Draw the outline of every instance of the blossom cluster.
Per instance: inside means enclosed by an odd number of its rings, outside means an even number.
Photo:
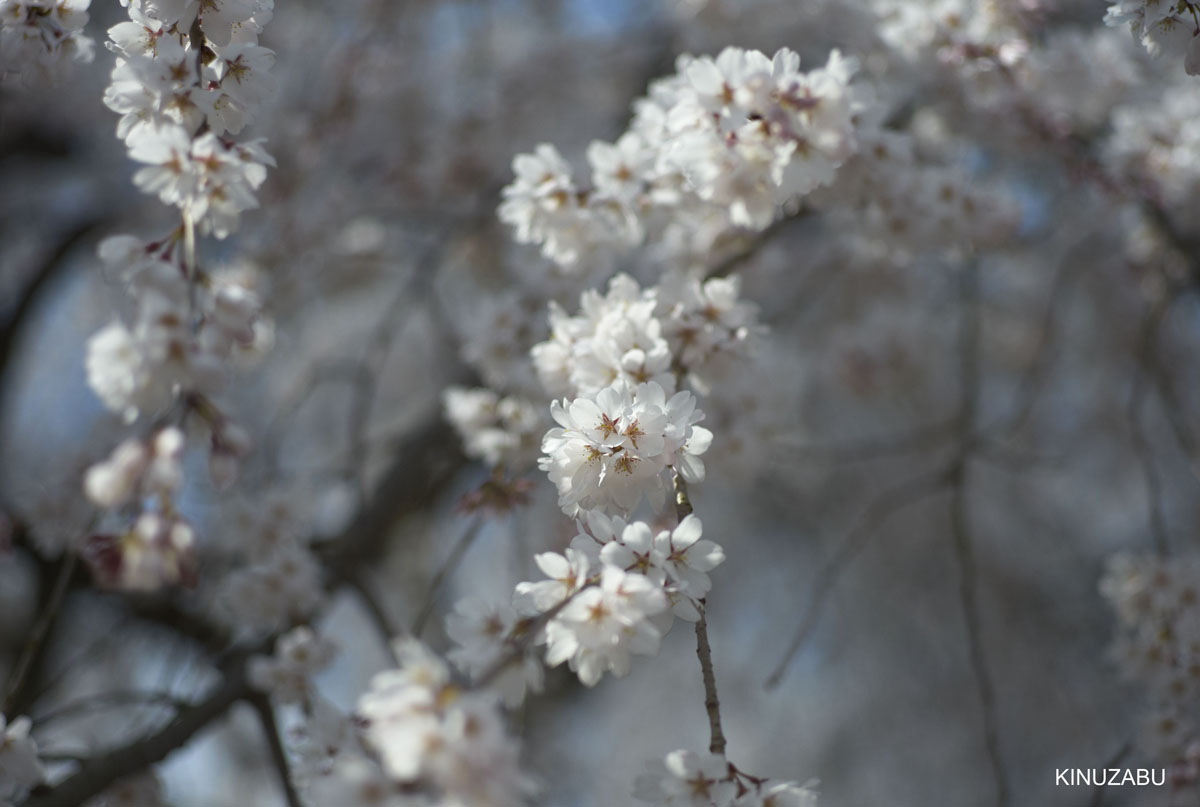
[[[715,58],[680,56],[675,74],[651,84],[648,96],[635,102],[631,128],[614,143],[592,142],[587,155],[591,170],[591,184],[577,182],[568,163],[551,144],[514,158],[515,181],[505,188],[499,216],[514,228],[518,242],[539,244],[546,256],[567,270],[655,239],[669,253],[702,256],[721,238],[736,230],[763,230],[773,221],[782,205],[832,182],[838,167],[856,150],[855,118],[862,102],[850,83],[857,65],[834,50],[824,66],[804,73],[798,55],[784,48],[772,58],[758,51],[728,47]]]
[[[874,129],[861,134],[861,151],[844,173],[845,179],[824,203],[833,228],[855,228],[866,238],[874,237],[890,251],[918,254],[949,248],[995,244],[1012,235],[1019,213],[1006,192],[981,183],[960,165],[931,163],[917,155],[917,145],[912,134],[886,129]]]
[[[1122,32],[1112,28],[1100,28],[1090,31],[1071,28],[1052,32],[1043,47],[1032,49],[1014,69],[1022,99],[1037,106],[1039,112],[1054,131],[1088,135],[1103,129],[1108,123],[1111,112],[1144,77],[1140,55]]]
[[[529,361],[529,349],[543,331],[542,322],[546,305],[545,289],[537,288],[531,291],[513,290],[481,294],[469,316],[460,318],[456,323],[462,343],[460,354],[463,361],[478,372],[484,384],[493,389],[530,396],[538,391],[538,384]]]
[[[1182,57],[1186,72],[1190,75],[1200,75],[1200,16],[1200,6],[1189,0],[1166,2],[1162,0],[1119,0],[1108,6],[1104,20],[1109,26],[1127,26],[1136,40],[1153,56],[1169,55],[1175,58]]]
[[[306,805],[344,805],[348,807],[410,807],[427,804],[425,797],[413,793],[413,788],[388,776],[364,741],[362,720],[353,714],[347,714],[324,698],[306,683],[302,695],[305,719],[289,732],[290,747],[294,754],[290,774],[298,790],[304,794]],[[258,685],[270,684],[266,690],[283,703],[290,703],[290,685],[280,689],[273,686],[274,680],[251,680]],[[292,657],[296,648],[308,645],[307,640],[302,640],[287,652]],[[256,659],[260,672],[265,666],[266,659]],[[280,662],[281,640],[275,659]],[[299,665],[311,669],[312,665],[302,661]],[[325,640],[318,638],[317,643],[324,644]]]
[[[544,435],[539,465],[558,489],[560,505],[569,516],[593,509],[633,512],[645,496],[657,511],[666,502],[667,484],[664,472],[671,468],[689,482],[703,481],[706,468],[701,458],[713,440],[711,432],[695,424],[704,417],[693,394],[685,389],[668,398],[662,386],[652,380],[634,387],[620,380],[592,395],[556,401],[551,404],[551,415],[561,428],[553,428]]]
[[[816,807],[817,793],[811,784],[800,785],[794,782],[764,779],[741,772],[723,756],[711,753],[698,753],[687,750],[679,750],[668,753],[664,759],[651,762],[644,773],[636,779],[634,795],[641,801],[662,807]]]
[[[232,565],[227,573],[215,579],[205,593],[216,617],[235,631],[245,634],[258,635],[282,631],[309,619],[324,601],[323,569],[308,543],[309,534],[305,532],[312,515],[299,513],[282,494],[268,494],[242,505],[230,516],[226,536],[228,542],[226,559]]]
[[[722,468],[728,451],[748,456],[767,434],[780,428],[782,409],[763,405],[759,394],[781,389],[775,385],[753,385],[749,380],[773,361],[761,356],[767,330],[760,322],[758,306],[742,297],[739,275],[705,277],[697,271],[670,270],[654,285],[644,287],[626,273],[611,278],[605,291],[590,288],[579,294],[579,307],[573,313],[551,300],[547,338],[534,345],[525,344],[523,365],[510,358],[487,366],[504,368],[503,388],[517,387],[521,393],[505,395],[485,389],[463,390],[454,387],[442,396],[446,416],[460,434],[468,456],[519,471],[527,465],[530,429],[541,428],[542,419],[527,417],[529,402],[547,394],[558,398],[595,400],[604,388],[623,385],[633,398],[641,384],[656,383],[670,400],[683,387],[702,397],[704,411],[722,425]],[[708,434],[701,429],[698,441],[689,440],[683,461],[697,464]],[[613,491],[622,486],[632,497],[633,480],[615,476],[608,467],[604,481]],[[647,472],[648,490],[655,503],[663,500],[662,478]],[[496,318],[516,321],[521,304],[519,296],[504,302],[505,316]],[[516,368],[535,369],[537,378],[520,379]],[[614,466],[621,457],[609,447],[607,464]],[[588,467],[597,472],[605,462],[598,456]],[[561,458],[569,466],[588,454]],[[651,471],[656,463],[642,464],[638,471]],[[638,465],[632,459],[622,461],[621,468]],[[583,449],[577,441],[568,443],[572,449]],[[567,476],[555,473],[566,488]],[[516,354],[515,345],[504,352]],[[669,461],[657,463],[660,471]]]
[[[593,510],[577,522],[578,533],[564,553],[546,552],[534,557],[546,580],[518,583],[510,606],[498,607],[472,600],[462,601],[446,623],[448,632],[458,645],[449,657],[474,679],[498,673],[493,685],[510,704],[519,703],[527,689],[540,689],[541,669],[523,652],[528,646],[545,644],[545,662],[552,667],[566,663],[586,686],[594,686],[607,671],[619,677],[629,673],[632,655],[654,655],[675,616],[692,622],[699,619],[711,582],[707,574],[725,559],[721,546],[702,538],[702,523],[693,515],[686,516],[674,529],[654,531],[645,521],[630,522]]]
[[[501,350],[505,371],[493,386],[512,388],[514,358],[527,350],[557,426],[543,434],[539,467],[557,487],[560,508],[577,521],[578,534],[564,553],[543,552],[534,559],[547,579],[519,583],[507,605],[464,599],[447,620],[447,632],[457,645],[448,657],[475,681],[485,681],[513,705],[542,684],[542,669],[528,650],[543,646],[547,665],[566,664],[590,687],[607,673],[626,675],[633,655],[654,654],[675,617],[698,621],[711,583],[707,574],[725,559],[722,548],[703,538],[699,519],[689,514],[672,529],[654,528],[632,516],[644,501],[661,512],[671,486],[702,481],[707,470],[702,459],[711,442],[695,392],[710,394],[728,368],[750,354],[762,329],[757,307],[741,298],[738,276],[708,276],[704,261],[677,263],[645,289],[630,275],[614,276],[605,291],[583,290],[576,315],[551,302],[549,338],[530,347],[519,295],[505,297],[464,356],[483,370],[496,365],[483,359]],[[678,74],[657,84],[637,107],[634,123],[616,145],[592,144],[594,190],[580,192],[570,185],[569,169],[550,145],[515,160],[517,179],[506,191],[500,217],[518,227],[517,239],[543,242],[546,253],[566,266],[583,259],[583,249],[620,242],[631,248],[647,240],[658,246],[684,238],[675,224],[723,217],[720,229],[766,227],[780,203],[826,183],[834,166],[853,154],[853,100],[848,90],[850,66],[835,53],[826,69],[800,75],[795,55],[783,50],[773,62],[761,54],[729,49],[717,59],[680,59]],[[442,398],[447,417],[460,433],[469,455],[500,466],[527,448],[527,436],[539,421],[523,416],[523,396],[454,388]],[[718,176],[706,176],[705,160],[736,161],[747,179],[739,187],[717,188]],[[766,203],[770,214],[751,215]]]
[[[321,805],[344,805],[351,807],[409,807],[426,803],[412,797],[404,787],[391,781],[365,753],[346,753],[332,757],[328,762],[329,770],[321,775],[313,776],[306,790],[309,795],[309,803]]]
[[[261,656],[253,658],[248,667],[248,676],[252,685],[282,703],[293,703],[305,701],[310,697],[312,677],[326,668],[332,662],[337,650],[335,644],[306,626],[300,626],[279,637],[276,642],[274,654],[268,657]]]
[[[55,74],[60,70],[65,57],[81,63],[90,63],[94,56],[94,41],[81,32],[88,21],[89,0],[0,0],[0,80],[10,73],[19,75],[28,82],[40,74]]]
[[[185,394],[211,395],[222,390],[232,360],[261,351],[270,334],[261,316],[262,305],[254,271],[233,266],[210,272],[186,265],[184,234],[178,229],[163,240],[147,243],[131,235],[112,236],[101,243],[98,251],[107,276],[124,285],[138,307],[132,326],[116,319],[89,340],[86,361],[89,384],[104,404],[130,423],[143,414],[157,415]],[[214,440],[226,457],[244,452],[245,435],[231,424],[220,422]],[[217,468],[214,477],[227,476],[227,468]]]
[[[487,388],[448,387],[443,393],[443,403],[447,418],[454,427],[463,442],[464,450],[468,457],[481,460],[491,467],[505,466],[511,468],[522,469],[533,464],[539,444],[538,433],[542,428],[542,417],[530,401],[514,396],[501,396]]]
[[[594,395],[619,380],[633,385],[651,382],[674,394],[677,374],[687,374],[693,385],[705,390],[709,385],[701,380],[727,357],[744,357],[763,328],[757,322],[757,306],[740,298],[740,279],[736,276],[702,279],[689,272],[669,272],[658,286],[642,289],[632,277],[622,274],[612,278],[605,294],[591,288],[580,295],[580,313],[571,317],[556,303],[550,303],[550,337],[530,350],[539,379],[550,395]]]
[[[445,803],[497,807],[517,807],[532,788],[517,766],[519,745],[506,731],[497,699],[488,691],[466,690],[452,682],[450,667],[417,640],[403,640],[394,645],[400,667],[377,674],[359,700],[357,712],[366,745],[376,754],[388,779],[395,784],[431,794]]]
[[[739,392],[729,381],[754,353],[762,328],[757,307],[741,298],[741,279],[714,266],[725,240],[770,226],[784,206],[827,186],[859,149],[860,94],[849,84],[855,65],[835,51],[824,68],[801,74],[797,54],[782,49],[773,60],[758,52],[728,48],[715,59],[681,57],[676,74],[652,85],[648,97],[637,102],[631,128],[613,144],[594,142],[588,150],[591,184],[577,184],[566,161],[546,143],[514,160],[515,181],[505,189],[499,217],[514,227],[517,242],[541,244],[543,255],[583,277],[617,253],[645,245],[647,255],[664,266],[657,283],[643,287],[627,273],[613,277],[605,290],[583,290],[575,315],[551,301],[548,338],[528,350],[557,426],[544,434],[538,466],[556,487],[560,508],[576,520],[577,534],[566,549],[534,556],[545,580],[519,582],[508,605],[464,599],[447,620],[447,632],[457,645],[448,657],[474,681],[495,687],[511,706],[542,685],[542,670],[529,651],[542,645],[547,666],[566,665],[590,688],[608,673],[618,677],[629,673],[634,655],[653,655],[675,619],[703,621],[711,571],[725,560],[724,549],[703,537],[700,519],[690,512],[686,486],[703,480],[712,433],[703,426],[697,395],[716,403]],[[744,775],[723,757],[675,752],[654,780],[639,782],[638,796],[659,804],[811,807],[816,801],[811,788]],[[445,407],[472,455],[488,458],[484,446],[516,445],[516,436],[495,413],[504,399],[497,392],[455,390],[444,398]],[[661,513],[671,489],[676,495],[680,521],[666,529],[634,517],[644,501]],[[504,328],[501,389],[521,346],[517,328]],[[516,294],[503,307],[509,315],[522,300]]]
[[[1139,186],[1151,189],[1164,207],[1179,221],[1185,221],[1197,211],[1196,199],[1200,191],[1200,169],[1195,158],[1200,145],[1200,101],[1192,89],[1189,83],[1145,102],[1118,108],[1113,116],[1112,131],[1105,145],[1106,163],[1122,176]]]
[[[1149,700],[1149,711],[1143,722],[1140,745],[1153,758],[1170,765],[1176,786],[1200,786],[1200,716],[1195,708],[1196,696],[1200,691],[1200,557],[1167,558],[1121,554],[1111,559],[1100,589],[1118,618],[1118,631],[1111,653],[1123,676],[1143,689]]]
[[[236,359],[259,352],[269,344],[270,330],[261,316],[262,304],[255,271],[249,267],[202,268],[196,256],[196,231],[224,237],[234,230],[239,212],[257,205],[253,195],[273,162],[257,141],[238,143],[226,138],[250,121],[272,85],[267,71],[274,56],[256,43],[258,34],[271,15],[272,0],[216,0],[200,3],[171,0],[126,0],[130,20],[110,28],[108,48],[118,55],[104,102],[122,116],[117,128],[135,161],[145,164],[133,177],[140,188],[181,209],[181,224],[166,236],[150,242],[132,235],[112,236],[101,243],[98,251],[107,279],[123,287],[135,302],[132,323],[117,318],[90,338],[85,362],[89,384],[105,406],[131,423],[142,416],[168,417],[182,426],[194,415],[208,431],[210,476],[219,489],[231,484],[250,445],[249,436],[213,402]],[[131,437],[109,460],[90,469],[86,486],[90,498],[100,507],[119,510],[132,500],[147,501],[146,485],[158,485],[156,506],[143,510],[130,530],[93,537],[88,548],[102,581],[125,588],[151,588],[188,581],[193,539],[192,528],[176,513],[172,499],[182,480],[179,465],[185,442],[183,430],[172,427],[143,442]],[[173,462],[170,489],[142,477],[166,460]]]
[[[145,165],[134,177],[139,188],[178,208],[201,231],[223,238],[236,229],[239,212],[258,206],[254,193],[266,178],[266,167],[275,165],[258,140],[236,143],[223,135],[236,134],[252,121],[273,84],[268,71],[274,60],[273,52],[257,44],[258,35],[272,14],[273,0],[215,0],[204,4],[174,0],[127,0],[130,21],[111,27],[108,48],[118,55],[104,100],[109,108],[121,115],[117,135],[126,141],[131,159]]]
[[[869,5],[878,23],[879,35],[896,51],[914,60],[932,52],[944,64],[966,49],[986,49],[994,53],[1004,52],[1003,61],[1010,63],[1023,51],[1013,23],[1018,10],[1005,4],[967,0],[931,0],[925,3],[912,3],[905,0],[871,0]]]
[[[702,523],[693,513],[685,516],[673,529],[654,531],[644,522],[628,523],[620,517],[608,517],[593,510],[579,526],[580,530],[572,542],[572,548],[586,558],[592,568],[609,566],[646,576],[655,586],[661,588],[669,608],[675,617],[694,622],[700,618],[703,599],[712,586],[708,573],[725,560],[724,551],[718,544],[702,538]]]
[[[105,406],[131,423],[141,417],[174,414],[181,425],[193,415],[207,430],[209,470],[214,486],[226,488],[236,477],[240,460],[250,449],[249,434],[218,407],[212,396],[223,389],[233,361],[260,353],[271,331],[261,316],[261,304],[252,272],[233,267],[188,275],[183,234],[178,229],[162,241],[147,243],[126,234],[105,239],[98,250],[108,276],[125,287],[137,306],[132,326],[116,319],[89,339],[85,360],[88,382]],[[178,564],[156,565],[162,573],[157,583],[142,562],[190,554],[191,530],[174,510],[161,506],[138,521],[134,530],[94,548],[110,584],[143,588],[179,582],[187,576]],[[177,463],[184,450],[185,432],[174,427],[145,442],[132,437],[119,448],[110,461],[90,469],[86,485],[89,498],[101,508],[118,509],[137,496],[142,475],[157,447],[170,442],[172,461]],[[177,468],[171,492],[178,488],[181,472]],[[125,557],[140,547],[141,560]],[[167,491],[159,490],[160,505],[168,501]]]
[[[185,449],[185,436],[179,428],[167,427],[156,432],[147,441],[132,436],[118,445],[108,459],[89,468],[83,486],[88,497],[94,504],[111,512],[113,520],[123,524],[118,531],[90,535],[85,550],[98,581],[107,586],[135,590],[153,590],[163,585],[188,584],[194,579],[194,529],[177,511],[176,497],[183,479],[182,457]],[[125,515],[132,508],[136,514],[130,523]]]

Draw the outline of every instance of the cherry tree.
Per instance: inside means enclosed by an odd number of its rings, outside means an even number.
[[[355,0],[331,3],[254,0],[0,0],[0,457],[0,805],[37,807],[207,805],[507,807],[528,804],[808,807],[820,803],[1179,804],[1200,792],[1200,556],[1191,542],[1200,519],[1200,377],[1196,374],[1200,175],[1200,9],[1193,2],[1048,0],[662,0],[658,2]],[[1064,792],[1054,771],[1163,771],[1150,787]]]

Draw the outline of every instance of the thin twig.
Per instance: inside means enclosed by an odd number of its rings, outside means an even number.
[[[93,216],[84,219],[64,232],[30,275],[31,279],[17,296],[0,330],[0,380],[4,380],[14,354],[14,349],[22,331],[32,315],[42,294],[54,281],[67,265],[66,259],[77,246],[95,231],[108,222],[107,217]]]
[[[317,551],[334,579],[344,579],[347,573],[358,567],[365,567],[375,560],[384,550],[393,525],[407,515],[429,507],[438,498],[467,460],[457,449],[458,441],[452,429],[443,419],[439,408],[432,407],[428,413],[394,449],[394,459],[383,473],[372,494],[340,536],[323,544]]]
[[[710,727],[710,751],[715,754],[725,755],[726,741],[721,724],[720,705],[716,686],[712,655],[707,629],[706,612],[706,599],[699,602],[699,617],[695,625],[695,630],[697,645],[697,656],[700,663],[705,694],[705,705]],[[693,513],[686,482],[677,470],[673,470],[672,475],[674,498],[677,518],[680,522]]]
[[[768,690],[778,686],[791,663],[818,624],[829,596],[849,565],[867,545],[879,527],[893,514],[942,490],[948,481],[947,469],[940,470],[908,479],[883,492],[861,513],[849,531],[839,539],[832,554],[825,560],[817,573],[798,627],[788,648],[764,683]]]
[[[85,669],[86,663],[92,656],[99,653],[103,648],[105,644],[122,634],[126,625],[132,620],[132,616],[127,614],[117,618],[109,629],[99,631],[97,636],[75,654],[62,663],[58,670],[51,674],[42,677],[32,694],[33,698],[40,698],[58,686],[70,673]]]
[[[335,383],[344,383],[356,388],[365,382],[366,368],[347,360],[340,360],[336,362],[320,363],[311,367],[283,399],[267,423],[261,443],[260,453],[263,458],[264,475],[274,475],[280,464],[280,454],[284,438],[294,419],[304,405],[325,385]]]
[[[473,681],[473,688],[484,688],[488,686],[509,667],[524,657],[529,647],[538,637],[544,627],[565,608],[583,591],[595,586],[593,581],[585,584],[550,609],[534,617],[520,621],[514,629],[514,635],[507,640],[509,650]]]
[[[250,700],[257,714],[267,742],[271,758],[278,774],[288,807],[305,807],[294,785],[286,752],[269,698],[265,695],[259,694]]]
[[[708,716],[710,729],[710,753],[725,755],[726,741],[721,724],[720,705],[716,686],[711,649],[707,632],[706,611],[706,600],[700,602],[699,618],[695,624],[695,630],[697,642],[697,656],[700,662],[705,693],[705,708]]]
[[[1016,405],[1012,414],[1004,421],[989,427],[984,431],[999,430],[1003,438],[1010,439],[1030,420],[1040,392],[1050,375],[1049,371],[1053,364],[1053,354],[1052,347],[1056,330],[1055,325],[1065,301],[1076,279],[1082,275],[1082,268],[1090,264],[1086,261],[1066,261],[1056,274],[1049,295],[1039,331],[1039,340],[1032,359],[1021,378],[1015,396]]]
[[[1156,553],[1161,556],[1169,555],[1169,542],[1165,517],[1162,504],[1162,483],[1149,440],[1142,422],[1141,414],[1144,397],[1143,383],[1135,382],[1135,388],[1127,411],[1134,453],[1142,470],[1146,488],[1147,512],[1150,534]]]
[[[26,644],[8,684],[1,714],[11,715],[26,708],[24,691],[29,680],[29,676],[44,652],[47,640],[61,610],[71,580],[75,572],[78,556],[72,551],[68,550],[60,562],[55,580],[47,598],[41,605],[41,612],[31,631]]]
[[[736,271],[754,258],[783,231],[811,216],[813,212],[803,206],[794,211],[779,217],[764,230],[757,233],[747,233],[745,239],[737,250],[707,270],[706,277],[724,277]]]
[[[185,209],[182,213],[183,246],[182,255],[184,275],[188,285],[187,290],[189,326],[193,335],[197,336],[202,325],[201,315],[198,309],[198,288],[199,284],[195,237],[195,223],[189,210]],[[198,73],[201,67],[197,64]]]
[[[175,750],[187,744],[193,736],[224,715],[233,704],[250,696],[252,692],[246,679],[244,666],[249,654],[242,654],[226,670],[221,683],[203,700],[179,712],[171,722],[157,732],[84,762],[75,773],[46,792],[35,795],[26,802],[25,807],[77,807],[118,781],[162,760]]]
[[[952,487],[951,504],[951,520],[954,550],[960,576],[959,596],[967,634],[969,659],[982,710],[984,743],[993,774],[996,789],[995,800],[996,807],[1004,807],[1009,801],[1008,786],[1000,743],[994,685],[983,646],[981,621],[977,596],[977,578],[970,530],[966,491],[967,485],[967,472],[965,464],[955,476]]]
[[[1129,423],[1133,451],[1142,469],[1146,487],[1149,528],[1156,552],[1162,557],[1169,553],[1169,542],[1165,517],[1162,507],[1162,484],[1149,439],[1142,421],[1142,413],[1147,391],[1147,379],[1158,334],[1167,313],[1174,298],[1165,298],[1153,304],[1144,319],[1139,332],[1137,359],[1132,388],[1126,410],[1126,417]]]
[[[960,276],[962,315],[960,342],[960,380],[959,455],[951,470],[950,479],[951,487],[950,514],[952,542],[959,569],[959,598],[967,634],[969,659],[982,711],[984,743],[994,780],[996,807],[1005,807],[1008,803],[1008,780],[1001,750],[994,685],[983,645],[981,617],[979,612],[977,575],[968,509],[968,494],[970,465],[977,443],[973,438],[981,388],[980,371],[980,346],[982,331],[977,264],[969,260],[963,267]]]
[[[187,702],[167,692],[139,691],[109,691],[72,701],[37,716],[32,723],[39,729],[52,722],[94,712],[121,707],[136,706],[170,708],[177,710],[187,707]]]
[[[362,574],[358,573],[348,577],[343,581],[355,591],[366,613],[375,627],[385,650],[393,662],[398,664],[398,660],[393,649],[392,640],[400,635],[400,631],[395,627],[392,620]]]
[[[972,459],[985,463],[994,468],[1015,473],[1023,473],[1036,466],[1053,466],[1060,465],[1064,462],[1066,454],[1041,453],[989,438],[982,435],[976,435],[969,445]]]
[[[433,613],[437,603],[438,594],[448,578],[459,566],[481,530],[483,520],[477,517],[455,544],[450,554],[434,576],[422,607],[414,621],[411,630],[413,636],[420,637]]]
[[[394,346],[399,324],[408,320],[399,313],[422,303],[435,315],[441,313],[434,290],[434,279],[451,245],[453,237],[464,229],[469,232],[486,220],[483,211],[492,209],[481,198],[477,209],[465,226],[456,222],[447,223],[415,258],[411,272],[397,290],[392,302],[385,310],[370,332],[360,360],[365,372],[365,381],[355,386],[347,417],[348,436],[345,462],[347,476],[355,481],[359,496],[365,498],[364,478],[371,446],[368,436],[369,421],[379,390],[378,377]]]
[[[1184,408],[1181,402],[1170,372],[1155,349],[1153,364],[1153,373],[1158,393],[1169,424],[1178,444],[1186,459],[1188,467],[1195,479],[1200,482],[1200,440],[1183,413]]]

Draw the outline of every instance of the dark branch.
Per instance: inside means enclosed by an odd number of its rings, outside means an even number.
[[[1125,414],[1130,428],[1133,451],[1142,469],[1146,487],[1148,520],[1150,533],[1157,553],[1164,556],[1169,552],[1169,542],[1165,517],[1162,507],[1162,484],[1152,448],[1142,420],[1142,413],[1147,391],[1148,373],[1152,372],[1153,356],[1159,333],[1167,313],[1174,298],[1165,298],[1152,304],[1140,328],[1134,379]]]
[[[85,761],[75,773],[46,792],[34,795],[25,803],[25,807],[77,807],[118,781],[165,759],[172,752],[184,746],[198,733],[226,714],[233,704],[252,695],[245,673],[245,663],[249,656],[248,652],[239,654],[226,668],[222,682],[200,702],[180,710],[166,726],[151,735]]]
[[[288,807],[305,807],[292,780],[288,759],[269,698],[265,695],[259,693],[251,701],[260,721],[268,746],[273,764],[278,774]]]
[[[822,616],[829,596],[849,565],[867,545],[880,526],[895,513],[936,493],[944,488],[948,480],[947,469],[940,470],[915,477],[898,484],[880,494],[860,515],[850,529],[837,543],[832,555],[826,559],[817,573],[797,630],[785,653],[765,682],[766,689],[772,689],[779,685],[788,667],[810,636]]]
[[[952,467],[950,477],[951,489],[950,514],[952,542],[959,569],[959,597],[967,634],[969,659],[982,710],[984,743],[995,783],[995,807],[1004,807],[1009,803],[1008,782],[1000,745],[994,684],[984,650],[978,600],[977,574],[968,510],[968,492],[970,465],[977,443],[973,439],[980,395],[980,346],[982,329],[977,266],[973,260],[962,267],[960,278],[961,315],[960,340],[960,379],[959,456]]]
[[[81,242],[107,222],[108,218],[92,217],[83,220],[63,233],[55,244],[31,273],[31,279],[21,293],[0,330],[0,380],[6,375],[20,333],[26,324],[42,293],[67,265],[65,259]]]
[[[12,676],[8,683],[1,713],[12,716],[26,712],[32,704],[31,685],[35,678],[30,674],[41,666],[48,640],[64,604],[71,580],[75,573],[77,564],[77,554],[67,551],[59,562],[53,584],[45,593],[39,604],[39,616],[33,624]]]
[[[960,574],[959,597],[967,633],[969,658],[982,710],[984,743],[995,781],[995,805],[1003,807],[1009,803],[1008,786],[999,738],[995,689],[982,642],[982,629],[978,602],[976,569],[970,530],[966,491],[967,475],[965,464],[955,476],[952,486],[951,517],[953,544]]]
[[[433,613],[441,589],[447,580],[459,566],[481,530],[483,519],[477,517],[455,544],[449,556],[434,576],[421,609],[413,623],[411,630],[413,636],[420,637]]]
[[[705,705],[710,727],[710,753],[725,755],[726,741],[721,724],[720,705],[715,680],[711,649],[707,632],[706,613],[706,602],[701,602],[699,620],[694,624],[697,642],[697,656],[700,662],[705,693]]]

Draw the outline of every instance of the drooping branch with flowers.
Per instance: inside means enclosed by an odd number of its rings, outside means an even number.
[[[1049,803],[1055,767],[1141,765],[1169,770],[1169,783],[1136,804],[1193,796],[1200,784],[1195,625],[1200,379],[1195,376],[1200,140],[1195,134],[1200,9],[1194,3],[1009,0],[866,1],[668,0],[652,4],[379,2],[273,4],[273,0],[0,0],[0,260],[14,268],[0,352],[0,613],[0,807],[145,807],[236,802],[315,807],[644,803],[693,807],[809,807],[821,803]],[[943,784],[902,779],[934,754],[956,771]],[[72,398],[62,365],[88,390]]]

